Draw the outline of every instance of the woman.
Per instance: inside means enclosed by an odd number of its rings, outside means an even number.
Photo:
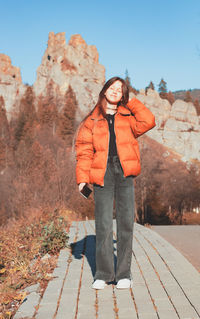
[[[125,81],[118,77],[113,77],[105,83],[99,95],[98,101],[95,107],[81,124],[78,133],[76,140],[76,154],[77,158],[76,173],[77,182],[80,192],[85,184],[93,184],[94,191],[95,209],[96,249],[96,271],[93,286],[94,289],[103,289],[107,283],[116,280],[118,289],[128,288],[132,287],[131,273],[130,269],[131,265],[133,232],[134,212],[134,199],[133,178],[139,174],[141,169],[138,143],[136,138],[149,130],[155,126],[155,119],[153,114],[138,100],[134,98],[129,101],[129,91]],[[117,257],[116,274],[114,267],[113,230],[113,203],[115,200],[117,231]]]

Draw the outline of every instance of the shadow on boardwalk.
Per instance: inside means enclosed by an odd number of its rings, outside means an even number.
[[[72,255],[73,255],[75,259],[79,259],[83,258],[84,255],[87,259],[88,264],[90,267],[93,278],[94,278],[96,270],[96,264],[95,260],[96,252],[96,236],[94,235],[87,235],[87,236],[80,240],[76,242],[74,242],[70,244],[72,251]],[[114,254],[114,266],[116,270],[117,258],[117,257],[115,253]],[[115,245],[117,241],[115,240],[113,240],[114,249],[114,253],[116,250]],[[87,250],[86,247],[86,242],[87,244]],[[84,247],[83,249],[81,248]]]
[[[53,273],[54,279],[50,281],[42,297],[33,292],[28,295],[26,301],[21,306],[13,319],[31,318],[40,319],[137,319],[200,319],[200,274],[186,259],[183,255],[159,235],[150,229],[137,224],[134,225],[133,248],[131,270],[133,278],[133,288],[122,290],[118,290],[114,284],[108,285],[103,291],[97,291],[91,288],[95,271],[95,238],[94,221],[88,221],[84,222],[74,222],[70,228],[69,239],[70,239],[71,249],[63,249],[60,253],[57,265]],[[116,228],[116,222],[114,219],[113,224],[113,237],[115,240]],[[116,243],[114,240],[114,247]]]

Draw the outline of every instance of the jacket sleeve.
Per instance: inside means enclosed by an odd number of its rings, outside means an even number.
[[[140,136],[146,132],[154,127],[155,127],[155,117],[147,107],[141,102],[138,99],[134,98],[128,102],[127,106],[130,110],[133,116],[130,117],[131,127],[136,138]]]
[[[79,129],[75,144],[76,152],[76,178],[77,184],[79,184],[83,182],[88,183],[89,183],[89,175],[90,169],[94,154],[94,150],[92,140],[92,129],[89,124],[87,126],[88,121],[86,119],[86,122],[82,124],[80,128]]]

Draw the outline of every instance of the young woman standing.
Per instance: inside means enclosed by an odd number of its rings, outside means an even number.
[[[76,173],[77,182],[80,192],[86,184],[93,184],[94,191],[95,209],[96,249],[96,271],[93,286],[94,289],[103,289],[107,283],[116,280],[118,289],[128,288],[132,286],[131,273],[130,269],[131,265],[133,232],[134,214],[134,193],[133,178],[139,174],[141,169],[138,143],[136,138],[149,130],[155,126],[155,120],[154,116],[138,99],[134,98],[129,101],[129,91],[125,81],[118,77],[113,77],[105,83],[99,95],[98,101],[95,107],[81,124],[78,133],[76,140],[76,154],[77,158]],[[117,257],[116,274],[114,267],[113,230],[113,204],[115,200],[117,231]]]

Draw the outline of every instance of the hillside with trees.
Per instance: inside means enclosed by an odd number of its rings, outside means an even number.
[[[161,79],[157,86],[158,87],[158,91],[161,98],[166,99],[170,102],[171,106],[173,104],[175,100],[180,99],[185,101],[186,102],[192,102],[194,105],[197,111],[197,114],[200,115],[200,89],[179,90],[177,91],[168,91],[167,87],[167,83],[162,77]],[[146,93],[149,88],[153,90],[155,90],[156,89],[154,84],[151,80],[150,83],[146,86],[145,91]]]
[[[182,90],[174,91],[173,93],[175,97],[175,99],[183,99],[184,101],[186,94],[186,92],[189,92],[193,101],[198,100],[200,103],[200,89],[190,89],[188,90]]]
[[[199,207],[200,201],[200,176],[199,174],[200,166],[199,162],[194,161],[189,164],[182,162],[179,155],[148,137],[149,136],[143,136],[139,138],[141,155],[142,173],[136,178],[135,183],[136,187],[135,190],[136,194],[137,216],[139,222],[143,224],[147,223],[152,224],[183,224],[183,215],[192,212],[194,208]]]
[[[26,92],[20,103],[20,110],[17,116],[8,124],[3,99],[1,99],[0,119],[1,127],[0,147],[1,149],[0,168],[1,172],[0,177],[0,224],[4,223],[11,217],[15,218],[26,215],[32,208],[43,209],[47,207],[58,208],[72,206],[76,209],[76,205],[73,206],[72,202],[76,202],[73,192],[77,192],[74,170],[71,168],[75,166],[75,155],[72,150],[74,134],[77,127],[77,123],[75,123],[75,113],[77,105],[75,94],[70,86],[65,96],[62,110],[58,113],[56,97],[52,96],[50,86],[48,97],[41,96],[38,100],[35,98],[31,87],[27,87]],[[86,204],[86,208],[82,209],[82,214],[87,208]]]
[[[73,142],[75,133],[78,126],[75,116],[77,105],[76,96],[70,86],[63,98],[53,93],[51,83],[48,87],[48,95],[35,98],[32,88],[28,86],[20,104],[19,114],[8,123],[6,115],[3,98],[0,99],[0,122],[1,126],[0,145],[1,154],[0,161],[0,223],[4,224],[10,218],[16,218],[27,215],[33,209],[43,210],[47,207],[53,209],[70,209],[78,219],[94,218],[93,211],[94,205],[92,196],[87,201],[79,195],[75,177],[75,154]],[[171,223],[179,219],[184,211],[190,211],[199,204],[200,179],[195,164],[189,167],[173,154],[168,157],[168,149],[146,136],[139,138],[141,150],[142,166],[142,174],[135,179],[136,189],[137,220],[142,223],[162,224]]]

